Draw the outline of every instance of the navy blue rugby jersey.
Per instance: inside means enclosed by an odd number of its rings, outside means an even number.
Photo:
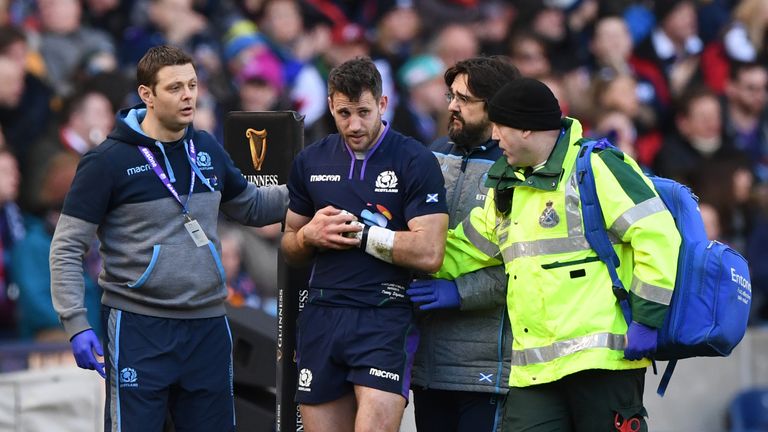
[[[429,214],[447,213],[443,177],[436,157],[419,142],[390,129],[387,125],[381,140],[371,149],[363,160],[358,160],[339,134],[331,135],[305,148],[294,160],[288,183],[290,198],[289,208],[294,212],[310,218],[319,210],[329,205],[353,213],[360,221],[372,226],[380,226],[395,231],[407,231],[409,219]],[[405,293],[412,271],[406,268],[387,263],[368,254],[362,249],[355,248],[347,250],[323,250],[316,254],[309,285],[311,303],[328,305],[371,306],[391,305],[410,306],[410,302]]]

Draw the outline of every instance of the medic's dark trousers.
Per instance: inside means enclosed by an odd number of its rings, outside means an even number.
[[[554,382],[526,387],[511,387],[504,405],[504,414],[502,428],[503,432],[531,432],[554,431],[564,432],[647,431],[646,418],[647,414],[643,404],[644,379],[646,369],[638,369],[618,371],[604,370],[588,370],[572,374]]]
[[[106,375],[105,431],[135,432],[162,431],[166,416],[170,414],[177,432],[234,431],[234,416],[232,372],[232,343],[228,323],[225,316],[202,319],[171,319],[146,316],[113,309],[105,308],[103,312],[106,323],[105,369]]]

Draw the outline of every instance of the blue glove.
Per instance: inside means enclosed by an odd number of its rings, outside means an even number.
[[[419,280],[412,282],[409,288],[406,292],[414,303],[423,303],[419,306],[419,310],[445,309],[454,308],[459,308],[461,301],[460,296],[455,282],[450,280],[438,279],[430,280]]]
[[[94,349],[99,356],[103,356],[103,350],[98,338],[92,329],[88,329],[77,334],[71,340],[71,345],[73,354],[79,367],[85,369],[96,370],[105,379],[104,363],[98,362],[94,355]]]
[[[657,343],[658,329],[646,326],[633,320],[630,324],[626,335],[627,339],[627,344],[624,351],[624,358],[628,360],[639,360],[643,358],[649,357],[656,351]]]

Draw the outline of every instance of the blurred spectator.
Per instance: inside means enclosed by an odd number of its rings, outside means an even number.
[[[637,133],[631,118],[624,112],[620,110],[609,110],[601,112],[596,118],[593,129],[589,135],[595,138],[606,138],[624,153],[635,159],[636,155],[635,144]]]
[[[714,165],[727,159],[736,157],[739,153],[731,143],[723,140],[721,107],[718,97],[709,89],[699,87],[688,91],[681,98],[675,115],[676,133],[665,136],[662,147],[655,160],[655,171],[662,176],[673,178],[687,185],[692,185],[700,172],[707,172],[709,165]]]
[[[667,137],[657,157],[656,169],[659,175],[673,178],[691,187],[701,200],[714,206],[719,216],[721,239],[740,251],[744,251],[747,234],[751,228],[752,212],[749,201],[754,181],[751,171],[751,163],[748,156],[736,148],[733,142],[724,139],[721,108],[719,99],[709,88],[697,87],[686,92],[681,99],[679,111],[675,119],[679,133],[675,136]]]
[[[665,0],[654,2],[654,14],[658,22],[650,35],[636,47],[635,52],[639,61],[643,61],[643,66],[656,68],[665,78],[665,83],[658,83],[666,88],[656,88],[657,93],[664,94],[669,94],[674,98],[682,94],[695,77],[699,64],[699,56],[703,48],[703,43],[697,35],[697,19],[695,6],[693,0]],[[636,68],[642,66],[638,64]]]
[[[119,41],[130,24],[130,12],[135,0],[84,0],[85,9],[83,21],[93,28],[103,31],[110,35],[113,41]]]
[[[433,38],[430,51],[438,56],[445,65],[451,65],[471,57],[475,57],[479,55],[479,50],[480,42],[470,26],[461,24],[449,23],[442,28]]]
[[[453,23],[467,25],[475,22],[481,18],[482,12],[482,5],[486,1],[474,0],[463,0],[459,1],[451,0],[420,0],[412,1],[420,16],[427,17],[423,22],[427,34],[433,35],[439,33],[441,28],[448,23]],[[447,64],[455,64],[453,63],[444,63]]]
[[[225,225],[220,230],[220,237],[222,253],[221,257],[226,277],[228,295],[227,300],[231,305],[238,307],[249,307],[261,310],[273,316],[277,316],[277,298],[258,286],[246,271],[243,262],[242,254],[245,240],[241,228],[233,226]]]
[[[700,212],[709,241],[710,240],[721,240],[721,228],[719,216],[714,206],[706,202],[699,202],[699,208]]]
[[[239,227],[244,239],[241,256],[244,267],[257,286],[263,298],[276,298],[278,290],[277,283],[277,267],[278,251],[282,235],[282,227],[280,223],[260,227]]]
[[[513,63],[520,71],[522,76],[539,79],[549,76],[552,71],[546,42],[540,36],[528,31],[518,31],[511,37],[509,45],[509,55]]]
[[[768,38],[768,2],[764,0],[740,0],[736,6],[732,15],[733,21],[724,35],[723,40],[725,51],[729,59],[744,62],[751,62],[760,60],[765,61]]]
[[[698,31],[699,36],[705,44],[708,44],[722,35],[723,31],[731,20],[731,9],[739,3],[743,3],[743,0],[707,0],[705,1],[697,1]]]
[[[660,113],[664,105],[670,103],[670,97],[667,93],[657,94],[657,88],[666,89],[664,74],[658,69],[647,63],[641,62],[637,59],[632,59],[633,45],[629,29],[624,19],[619,16],[603,16],[595,23],[594,32],[589,47],[592,58],[593,75],[600,76],[607,67],[610,73],[616,72],[629,74],[633,76],[637,82],[637,97],[640,103],[651,108],[656,112]]]
[[[21,213],[15,202],[18,194],[19,178],[19,173],[16,160],[12,154],[6,150],[0,150],[0,338],[15,335],[17,307],[16,300],[18,296],[18,287],[14,282],[13,272],[10,266],[11,254],[16,245],[24,239],[25,233]]]
[[[338,25],[346,23],[354,23],[362,28],[369,29],[375,28],[376,24],[381,20],[383,16],[397,4],[405,5],[410,4],[413,0],[303,0],[306,4],[310,5],[333,24]]]
[[[254,55],[269,49],[265,38],[258,30],[255,24],[249,20],[239,19],[232,23],[229,30],[224,37],[223,54],[227,70],[234,78],[243,67],[250,62]]]
[[[511,4],[507,2],[495,0],[483,1],[480,7],[481,13],[479,19],[472,23],[473,32],[477,35],[480,45],[479,51],[485,55],[504,55],[508,54],[507,45],[511,29],[517,14],[515,7]]]
[[[641,103],[638,96],[640,92],[637,80],[630,74],[626,72],[621,72],[609,67],[604,67],[594,77],[592,83],[592,93],[589,99],[592,112],[590,118],[594,120],[603,111],[617,110],[628,116],[632,121],[637,134],[635,147],[637,159],[641,164],[648,166],[652,163],[661,146],[661,136],[656,128],[656,113],[647,105]]]
[[[116,111],[104,94],[96,91],[85,90],[76,92],[66,100],[61,115],[61,121],[59,127],[52,127],[45,136],[31,146],[22,184],[21,204],[25,210],[35,212],[41,209],[45,203],[40,202],[36,199],[48,173],[48,163],[60,152],[70,153],[79,157],[102,142],[113,128]]]
[[[29,45],[27,40],[27,36],[21,28],[9,24],[0,26],[0,55],[6,56],[20,65],[28,72],[38,78],[43,78],[45,75],[45,64],[41,55],[36,51],[29,49]]]
[[[252,59],[239,73],[237,77],[239,101],[239,110],[248,111],[269,111],[290,109],[290,102],[284,93],[285,85],[281,65],[278,59],[267,50],[256,55]]]
[[[330,44],[329,34],[319,25],[306,30],[299,0],[267,0],[264,4],[262,15],[258,22],[259,29],[270,43],[271,48],[286,65],[289,70],[286,76],[288,81],[292,81],[302,64],[313,59],[321,52],[327,49]],[[293,67],[297,67],[295,71],[289,71]],[[290,65],[296,62],[295,66]]]
[[[108,34],[84,25],[81,19],[82,13],[82,6],[79,0],[38,0],[37,4],[39,10],[41,26],[40,39],[40,52],[45,62],[47,79],[58,95],[67,96],[73,91],[72,80],[79,68],[95,73],[99,71],[109,71],[115,69],[117,63],[113,42]]]
[[[348,33],[343,37],[338,35],[334,36],[337,40],[342,39],[345,43],[330,51],[331,35],[327,25],[315,25],[306,30],[299,2],[295,0],[267,0],[264,5],[263,13],[259,21],[259,28],[270,49],[280,60],[283,77],[286,86],[292,89],[289,95],[299,113],[305,115],[305,123],[309,129],[313,129],[315,123],[324,116],[326,109],[326,95],[325,84],[314,62],[324,51],[342,56],[367,52],[362,28],[351,24],[346,27]],[[346,53],[347,48],[353,50],[353,54]]]
[[[579,2],[562,2],[539,0],[530,0],[519,4],[519,14],[516,20],[517,28],[528,31],[536,35],[546,43],[552,69],[560,73],[566,73],[576,68],[586,56],[586,50],[579,42],[578,35],[585,26],[593,19],[597,12],[596,4],[591,0],[583,0]],[[571,27],[571,17],[575,26]]]
[[[413,57],[401,67],[397,75],[404,91],[395,110],[392,126],[405,135],[414,137],[424,145],[430,145],[439,135],[443,135],[448,125],[445,95],[447,89],[444,82],[443,77],[445,66],[439,58],[433,55],[422,55]]]
[[[372,57],[386,60],[392,70],[398,70],[416,51],[421,30],[422,21],[420,16],[412,4],[407,4],[400,5],[388,11],[381,19],[376,28],[376,32],[371,51]]]
[[[60,152],[45,167],[45,178],[37,192],[45,210],[39,216],[27,215],[25,221],[27,233],[24,239],[18,242],[11,252],[11,269],[19,289],[18,310],[18,326],[20,336],[24,339],[33,339],[41,341],[67,341],[68,339],[52,305],[48,259],[52,237],[66,193],[72,181],[80,158],[77,154]],[[95,275],[85,271],[85,303],[89,313],[89,322],[93,323],[95,332],[101,334],[100,301],[101,291],[95,280]],[[91,250],[88,255],[92,255],[96,252]]]
[[[666,81],[661,71],[649,62],[632,58],[632,42],[628,27],[623,18],[609,15],[600,18],[595,25],[593,37],[589,46],[593,61],[592,81],[593,97],[596,89],[598,93],[617,76],[630,76],[634,81],[632,88],[633,94],[626,96],[634,107],[629,111],[625,111],[632,119],[637,132],[636,143],[636,154],[638,162],[647,166],[651,165],[661,145],[662,138],[659,128],[659,118],[666,114],[665,107],[671,102],[668,93],[658,93],[659,90],[666,91]],[[594,119],[595,111],[609,110],[612,108],[594,104],[598,101],[594,97],[590,100],[589,109]]]
[[[746,153],[752,161],[757,179],[762,182],[768,182],[768,111],[765,106],[768,99],[768,71],[764,64],[756,62],[745,63],[735,62],[730,67],[731,73],[725,89],[725,94],[723,110],[723,122],[726,139],[732,141],[736,148]]]
[[[3,84],[0,88],[0,107],[7,108],[13,108],[19,105],[24,91],[24,68],[8,57],[0,57],[0,80]]]
[[[702,73],[706,84],[719,94],[723,94],[729,76],[732,62],[764,62],[766,58],[766,49],[765,44],[768,39],[768,3],[764,0],[741,0],[735,7],[732,17],[725,16],[731,21],[721,33],[718,28],[717,36],[707,43],[702,53]],[[724,8],[719,1],[704,7],[704,11],[716,13],[720,9]]]
[[[0,51],[0,115],[0,125],[3,129],[7,145],[16,157],[20,166],[24,168],[26,164],[28,151],[31,144],[44,134],[52,115],[50,104],[52,95],[50,90],[32,75],[25,72],[23,66],[12,57],[4,55]]]
[[[572,105],[571,98],[566,89],[565,80],[561,74],[552,73],[540,79],[552,92],[555,97],[558,101],[563,116],[573,116],[573,112],[571,110]]]
[[[168,44],[180,47],[193,56],[199,66],[198,75],[205,79],[208,75],[218,73],[221,68],[219,57],[219,48],[216,38],[211,32],[207,18],[193,9],[193,0],[149,0],[147,5],[144,1],[135,3],[137,8],[146,5],[147,22],[139,24],[135,23],[125,31],[120,48],[120,63],[126,67],[133,67],[149,48],[157,45]]]
[[[217,113],[218,109],[218,104],[216,100],[208,91],[198,92],[195,116],[193,123],[194,129],[203,130],[215,136],[219,140],[221,140],[223,136],[223,130],[220,134],[220,124]]]
[[[753,196],[753,205],[750,209],[755,216],[747,241],[745,257],[750,264],[750,273],[752,284],[753,303],[750,312],[750,324],[765,325],[768,321],[768,267],[764,263],[768,262],[768,214],[768,184],[759,184],[755,189]]]

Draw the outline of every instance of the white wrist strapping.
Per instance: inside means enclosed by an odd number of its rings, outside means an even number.
[[[376,226],[366,227],[362,233],[361,243],[361,247],[364,247],[365,252],[381,260],[389,263],[393,263],[393,251],[395,232],[388,229]]]

